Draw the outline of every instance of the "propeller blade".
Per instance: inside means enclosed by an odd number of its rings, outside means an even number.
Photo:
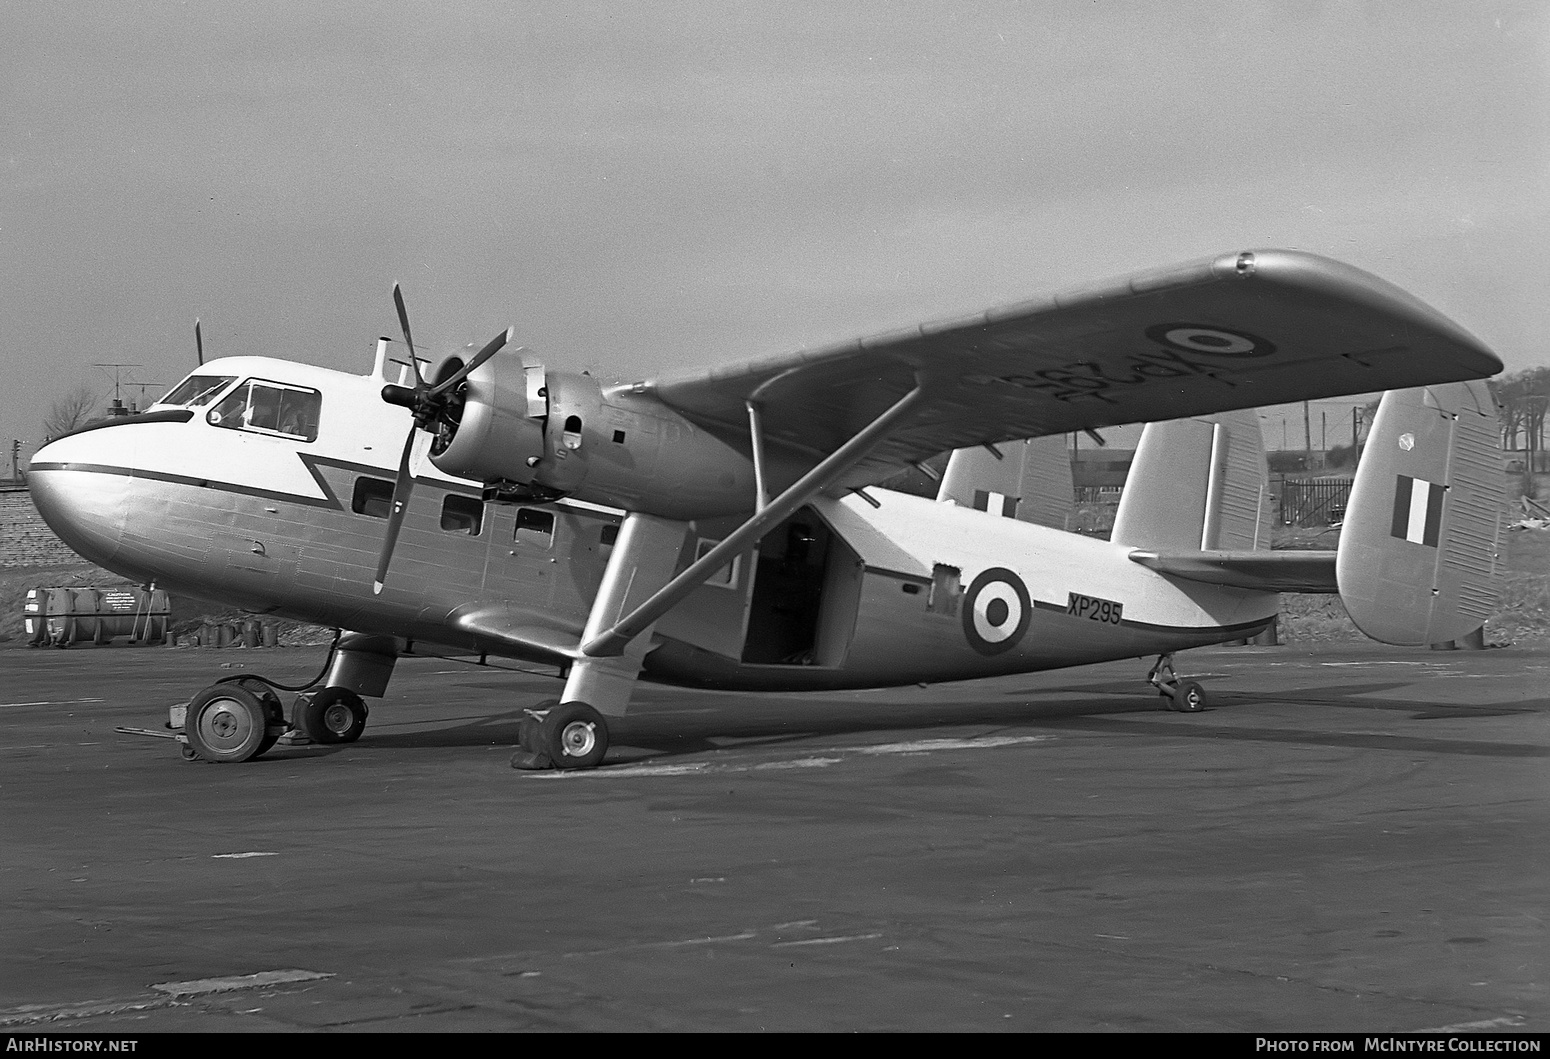
[[[380,594],[384,586],[387,573],[396,542],[413,488],[413,478],[410,468],[410,458],[417,434],[416,429],[411,426],[402,454],[395,483],[390,512],[374,580],[374,594]]]
[[[399,284],[395,282],[393,289],[393,296],[403,335],[409,351],[411,368],[416,381],[417,388],[424,387],[424,380],[419,369],[417,356],[410,332],[409,322],[406,308]]]
[[[514,338],[514,328],[510,328],[493,339],[484,347],[463,367],[453,375],[430,390],[428,396],[433,397],[450,390]]]
[[[196,318],[194,329],[196,344],[196,354],[198,366],[202,366],[204,362],[203,353],[202,335],[201,331],[200,320]]]

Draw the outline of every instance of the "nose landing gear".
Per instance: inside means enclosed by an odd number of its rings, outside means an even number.
[[[338,687],[328,687],[318,691],[299,695],[293,707],[293,719],[296,726],[312,742],[324,745],[335,745],[351,743],[357,740],[363,732],[369,711],[361,697],[349,689]]]
[[[1173,668],[1173,653],[1161,654],[1147,676],[1148,683],[1157,688],[1166,708],[1179,712],[1193,713],[1202,711],[1207,703],[1206,693],[1202,685],[1195,681],[1180,680]]]

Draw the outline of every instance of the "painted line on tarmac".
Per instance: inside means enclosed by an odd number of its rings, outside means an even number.
[[[757,931],[747,930],[736,934],[717,936],[703,936],[686,939],[636,943],[602,949],[567,952],[562,955],[569,958],[616,954],[634,951],[658,949],[673,949],[694,946],[726,943],[750,940],[757,936]]]
[[[964,750],[987,749],[1044,742],[1054,738],[1046,735],[1029,736],[1004,736],[928,739],[885,744],[863,745],[835,748],[839,751],[870,755],[926,753],[947,750]]]
[[[727,764],[716,762],[653,765],[623,765],[611,768],[542,770],[529,773],[533,779],[546,779],[667,777],[734,774],[816,768],[823,768],[846,761],[842,756],[810,756],[801,758],[746,764]],[[832,753],[860,756],[876,756],[896,754],[913,755],[949,751],[990,749],[1047,742],[1056,737],[1046,735],[926,739],[884,744],[858,745],[834,748]]]
[[[59,705],[66,705],[104,702],[104,698],[84,698],[82,699],[70,700],[0,703],[0,708],[6,708]]]
[[[112,999],[87,1000],[55,1005],[29,1005],[0,1011],[0,1028],[124,1014],[174,1006],[190,997],[333,978],[334,974],[294,969],[259,972],[245,975],[156,984],[148,987],[161,995],[145,995]]]
[[[1508,1016],[1491,1019],[1476,1021],[1414,1031],[1423,1034],[1448,1034],[1504,1031],[1521,1027],[1526,1023],[1522,1016]]]
[[[856,935],[813,938],[773,943],[771,948],[781,948],[803,946],[825,945],[878,939],[884,936],[881,932]]]
[[[246,975],[211,978],[179,982],[152,984],[149,988],[176,997],[196,996],[283,984],[320,980],[335,977],[332,973],[317,972],[297,969],[258,972]]]

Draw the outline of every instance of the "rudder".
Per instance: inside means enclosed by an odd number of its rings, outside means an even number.
[[[1336,563],[1336,576],[1342,601],[1355,624],[1371,638],[1396,645],[1421,645],[1457,640],[1481,627],[1495,607],[1499,569],[1497,553],[1503,483],[1497,414],[1485,382],[1475,381],[1387,392],[1382,400],[1352,486]]]
[[[1073,489],[1070,456],[1066,448],[1064,435],[1053,435],[1021,441],[997,443],[994,452],[984,446],[953,451],[936,499],[1060,530],[1068,530],[1073,506]]]
[[[1116,513],[1111,541],[1133,547],[1160,550],[1255,550],[1269,547],[1268,476],[1257,412],[1250,408],[1220,414],[1147,424],[1138,445]]]

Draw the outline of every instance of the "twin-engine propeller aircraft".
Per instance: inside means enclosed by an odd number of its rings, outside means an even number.
[[[514,766],[581,768],[601,763],[638,679],[746,690],[814,690],[949,681],[1159,654],[1150,678],[1173,709],[1200,709],[1203,689],[1172,674],[1172,651],[1254,636],[1276,617],[1279,591],[1338,591],[1359,627],[1383,642],[1420,645],[1463,637],[1479,627],[1492,606],[1500,471],[1494,405],[1480,380],[1502,367],[1489,349],[1439,313],[1377,277],[1308,253],[1271,250],[1232,254],[826,348],[623,385],[545,368],[509,346],[510,332],[422,371],[401,297],[394,291],[407,359],[396,373],[384,339],[369,377],[256,356],[209,360],[146,411],[56,439],[35,455],[28,480],[46,522],[83,557],[138,581],[342,630],[322,676],[286,716],[270,685],[246,677],[212,684],[187,705],[184,752],[221,763],[251,759],[293,726],[320,743],[352,742],[404,653],[471,653],[555,666],[565,685],[557,706],[528,714]],[[1338,554],[1269,551],[1264,452],[1253,407],[1387,389],[1352,492]],[[1147,421],[1109,541],[1065,532],[1071,497],[1063,434]],[[952,449],[937,503],[875,484]]]

